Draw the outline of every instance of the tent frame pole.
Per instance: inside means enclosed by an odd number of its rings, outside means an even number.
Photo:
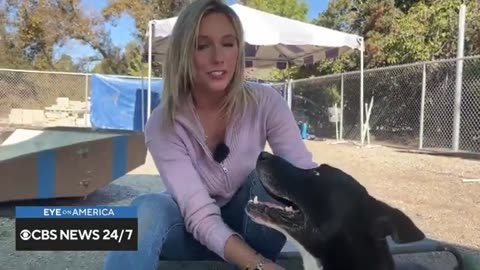
[[[152,50],[153,22],[149,20],[148,28],[149,32],[148,43],[148,74],[147,95],[147,121],[150,117],[151,109],[151,88],[152,60]]]

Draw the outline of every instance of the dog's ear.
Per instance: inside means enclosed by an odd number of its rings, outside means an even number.
[[[378,239],[383,239],[390,235],[395,242],[401,244],[423,240],[425,238],[425,234],[420,230],[408,216],[398,209],[392,207],[382,202],[372,198],[374,219],[372,223],[372,235]]]

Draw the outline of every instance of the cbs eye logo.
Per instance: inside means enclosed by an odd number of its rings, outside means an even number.
[[[25,229],[21,231],[20,234],[20,238],[25,241],[30,239],[31,237],[31,232],[29,230]]]

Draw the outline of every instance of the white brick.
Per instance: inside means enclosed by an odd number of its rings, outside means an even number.
[[[12,124],[22,124],[22,114],[17,112],[18,113],[14,113],[12,111],[9,115],[9,123]]]
[[[68,107],[69,105],[69,98],[65,97],[59,97],[56,99],[57,105],[59,105],[61,107]]]
[[[30,125],[33,124],[33,115],[32,110],[23,110],[22,117],[22,124],[26,125]]]
[[[33,123],[41,123],[45,122],[45,115],[43,110],[32,110],[32,113]]]

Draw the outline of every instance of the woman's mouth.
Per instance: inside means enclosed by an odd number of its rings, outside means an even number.
[[[214,80],[222,80],[224,79],[227,72],[224,70],[216,70],[208,72],[209,77]]]

